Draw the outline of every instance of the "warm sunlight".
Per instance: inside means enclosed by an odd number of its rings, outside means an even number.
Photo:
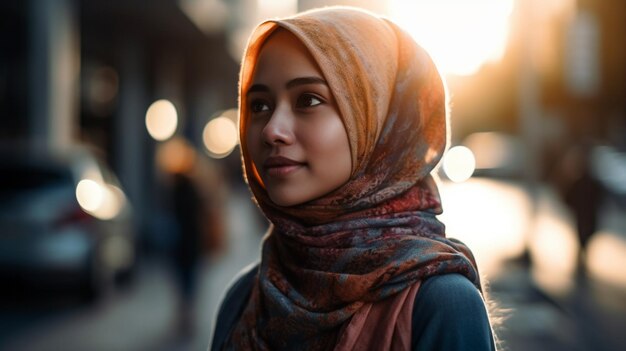
[[[567,208],[560,202],[557,194],[550,187],[543,187],[538,193],[537,205],[532,233],[529,239],[529,248],[533,264],[532,271],[533,278],[542,289],[552,294],[562,296],[571,291],[574,282],[572,278],[576,268],[576,256],[579,249],[573,219]]]
[[[470,75],[476,72],[485,62],[497,60],[501,57],[505,49],[509,28],[509,20],[513,7],[513,0],[417,0],[413,1],[403,0],[390,0],[389,5],[389,15],[404,28],[431,54],[442,74]]]
[[[514,182],[497,181],[484,178],[471,178],[462,183],[442,182],[440,189],[444,211],[439,217],[446,225],[446,231],[449,236],[460,240],[472,248],[483,274],[494,276],[503,268],[502,261],[520,255],[523,251],[531,217],[531,200],[522,185]]]
[[[295,0],[257,0],[257,17],[260,19],[288,16],[296,13],[298,8],[298,2]]]

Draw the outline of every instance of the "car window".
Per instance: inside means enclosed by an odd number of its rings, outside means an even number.
[[[0,197],[3,198],[22,193],[71,185],[73,184],[71,174],[68,170],[52,167],[40,167],[33,165],[4,165],[0,167]]]

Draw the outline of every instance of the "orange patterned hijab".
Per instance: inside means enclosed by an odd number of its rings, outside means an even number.
[[[479,286],[479,280],[471,254],[464,246],[445,237],[445,226],[435,218],[442,211],[436,185],[430,174],[443,155],[447,142],[447,122],[444,84],[431,58],[409,35],[390,21],[364,11],[346,7],[332,7],[302,13],[285,19],[265,21],[254,30],[243,58],[240,80],[240,137],[244,172],[254,198],[273,225],[263,242],[261,263],[251,298],[230,337],[226,349],[294,349],[305,350],[358,348],[353,340],[366,328],[391,329],[389,341],[405,339],[410,331],[406,316],[395,315],[389,320],[385,311],[411,305],[420,282],[430,276],[455,272],[462,274]],[[302,41],[318,64],[333,93],[349,137],[353,167],[350,181],[331,193],[307,203],[290,207],[280,207],[270,200],[248,154],[245,135],[248,111],[246,96],[261,48],[268,37],[277,27],[289,31]],[[394,308],[380,308],[389,302]]]
[[[443,155],[447,141],[445,94],[442,80],[430,56],[412,40],[410,36],[391,22],[360,10],[334,7],[306,12],[289,18],[264,22],[252,33],[243,61],[240,79],[240,136],[245,174],[255,197],[262,208],[269,206],[274,207],[263,189],[263,185],[247,152],[245,133],[248,113],[245,93],[250,86],[257,57],[266,38],[278,27],[288,30],[303,42],[319,65],[333,93],[348,134],[351,150],[353,167],[351,180],[332,194],[315,202],[289,209],[280,209],[314,224],[331,220],[344,211],[387,200],[394,193],[408,190],[417,180],[428,176]]]

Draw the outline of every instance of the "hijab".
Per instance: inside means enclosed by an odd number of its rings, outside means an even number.
[[[253,31],[244,55],[240,75],[239,127],[244,175],[257,204],[272,224],[262,243],[261,263],[249,300],[227,343],[226,349],[277,350],[317,350],[357,348],[353,342],[369,328],[389,329],[387,343],[406,338],[410,331],[410,318],[397,313],[411,306],[420,282],[434,275],[460,272],[480,288],[479,279],[471,253],[464,245],[445,237],[445,226],[436,217],[442,210],[436,183],[430,174],[441,159],[447,144],[447,116],[444,84],[431,58],[410,36],[391,21],[362,10],[344,7],[330,7],[301,13],[292,17],[264,21]],[[251,84],[260,50],[272,32],[279,28],[289,31],[305,45],[319,66],[333,94],[348,135],[353,168],[350,178],[345,184],[328,194],[306,203],[288,207],[279,206],[271,201],[248,153],[245,136],[248,112],[246,93]]]

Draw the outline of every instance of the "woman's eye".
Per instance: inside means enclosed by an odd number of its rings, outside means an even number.
[[[298,99],[296,103],[296,107],[300,108],[304,108],[313,107],[319,105],[323,103],[322,99],[310,94],[302,94]]]
[[[251,102],[250,107],[251,112],[255,113],[259,113],[267,111],[271,110],[270,109],[269,105],[265,102],[261,100],[256,100]]]

